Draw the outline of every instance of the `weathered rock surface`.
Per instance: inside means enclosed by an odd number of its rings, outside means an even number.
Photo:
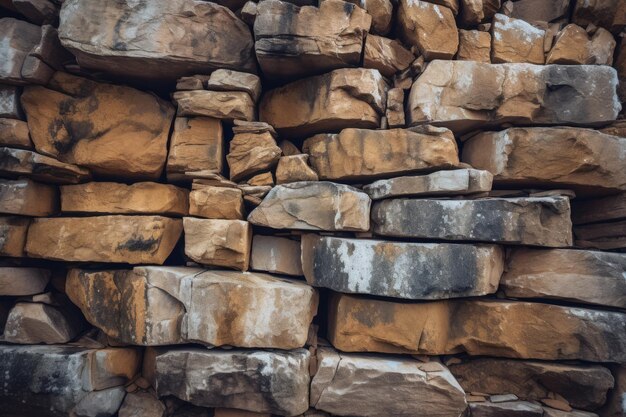
[[[2,62],[2,66],[0,66],[0,81],[5,83],[18,85],[30,83],[45,84],[49,79],[53,70],[43,62],[35,59],[30,55],[32,50],[38,45],[41,39],[42,32],[39,26],[17,19],[6,17],[0,20],[0,58]]]
[[[575,243],[577,247],[584,248],[603,250],[619,249],[626,248],[626,221],[622,221],[579,225],[574,228]]]
[[[559,197],[501,198],[494,198],[474,200],[393,199],[374,202],[372,209],[372,219],[374,232],[383,236],[479,241],[557,247],[572,246],[572,239],[569,198]]]
[[[626,405],[624,401],[626,397],[626,366],[614,366],[612,369],[615,380],[615,385],[613,390],[609,393],[607,401],[604,406],[599,412],[602,417],[619,417],[625,413],[626,413]]]
[[[0,296],[23,296],[43,293],[50,279],[51,274],[49,270],[39,268],[27,267],[20,267],[0,266]]]
[[[413,84],[408,101],[407,110],[408,124],[413,125],[432,123],[445,126],[456,131],[465,131],[473,128],[505,123],[534,124],[552,124],[593,125],[615,120],[621,108],[616,95],[617,76],[613,69],[605,66],[536,66],[525,64],[490,64],[466,61],[433,61]]]
[[[119,417],[166,417],[166,409],[164,404],[156,398],[152,393],[146,392],[137,392],[133,393],[128,393],[125,397],[118,414]]]
[[[387,77],[391,77],[397,72],[402,71],[409,67],[416,57],[398,41],[375,35],[368,35],[366,39],[363,54],[363,67],[377,69],[381,74]]]
[[[229,143],[229,152],[226,157],[230,171],[230,177],[231,181],[240,181],[260,172],[266,171],[274,167],[278,162],[282,152],[276,143],[274,138],[270,132],[265,132],[260,134],[252,133],[237,133]]]
[[[189,195],[189,215],[194,216],[212,219],[219,219],[242,220],[244,215],[243,194],[241,190],[237,188],[220,187],[204,185],[194,186]]]
[[[344,67],[358,66],[365,36],[370,28],[372,18],[365,10],[353,4],[340,1],[321,1],[318,7],[306,6],[300,7],[287,1],[269,0],[258,4],[254,28],[256,57],[265,76],[276,79],[290,79],[313,75]]]
[[[431,128],[422,132],[415,132],[406,129],[370,130],[348,128],[337,134],[322,134],[311,137],[304,142],[304,151],[309,153],[311,165],[321,179],[340,180],[359,180],[377,178],[411,172],[421,172],[453,167],[458,165],[458,149],[452,132],[446,129]]]
[[[469,407],[472,417],[541,417],[544,415],[542,406],[533,403],[522,401],[509,401],[505,402],[475,402],[469,403]]]
[[[499,246],[392,242],[388,241],[350,239],[309,234],[302,237],[302,257],[304,274],[308,283],[314,286],[329,288],[336,292],[366,294],[407,299],[422,300],[477,296],[495,293],[503,270],[503,252]]]
[[[130,271],[93,271],[73,269],[69,272],[66,283],[66,291],[71,299],[83,312],[88,321],[102,330],[109,336],[120,342],[150,346],[185,343],[199,343],[215,346],[227,345],[251,348],[269,348],[292,349],[301,347],[306,343],[309,326],[316,313],[318,300],[316,290],[303,283],[276,278],[266,274],[228,271],[209,271],[196,268],[174,267],[137,267]],[[101,303],[102,293],[107,297],[107,303]]]
[[[155,179],[159,177],[166,161],[168,136],[174,110],[171,105],[153,95],[125,86],[105,84],[62,73],[55,73],[48,88],[37,86],[26,87],[21,97],[22,104],[27,115],[31,137],[38,152],[54,157],[64,162],[84,166],[96,173],[111,177],[125,177],[143,179]]]
[[[48,216],[54,214],[58,211],[58,192],[56,187],[38,183],[28,179],[20,179],[18,180],[0,180],[0,213],[30,216]]]
[[[377,357],[372,355],[346,354],[327,348],[321,348],[318,353],[318,369],[312,381],[310,400],[312,406],[339,416],[372,416],[391,415],[400,417],[419,416],[460,416],[467,406],[464,392],[447,368],[438,362],[420,362],[414,359]],[[389,389],[389,381],[393,381],[393,389]]]
[[[457,55],[457,60],[475,61],[489,63],[491,62],[491,34],[488,32],[484,32],[476,30],[461,30],[459,32],[459,47]]]
[[[12,177],[25,176],[39,181],[64,184],[73,184],[85,181],[90,178],[90,172],[86,169],[74,165],[61,162],[56,159],[42,155],[32,151],[20,149],[15,149],[4,147],[0,147],[0,174]]]
[[[23,114],[20,103],[21,88],[16,86],[0,84],[0,118],[21,119]]]
[[[242,120],[251,121],[256,120],[256,111],[255,104],[251,97],[248,93],[241,91],[216,91],[195,90],[191,91],[179,91],[173,94],[173,100],[178,105],[177,116],[204,116],[217,119],[223,119],[228,121],[237,120]]]
[[[318,181],[318,175],[308,164],[309,155],[305,154],[297,154],[299,155],[282,156],[279,160],[276,169],[276,184],[282,184],[303,181]]]
[[[466,352],[471,355],[487,355],[514,358],[552,360],[581,360],[593,362],[614,362],[623,363],[626,359],[626,354],[622,348],[626,334],[626,321],[623,313],[527,302],[451,300],[411,304],[359,298],[345,295],[338,295],[332,300],[329,319],[329,340],[336,348],[347,352],[368,351],[372,352],[411,353],[434,355],[448,353]]]
[[[589,1],[583,0],[576,0],[572,16],[572,21],[577,24],[584,27],[590,24],[603,27],[617,33],[626,25],[626,5],[619,0],[593,0]]]
[[[252,242],[251,257],[250,267],[254,270],[265,271],[273,273],[298,276],[303,276],[301,257],[301,243],[291,239],[273,236],[255,235]]]
[[[109,262],[136,264],[152,263],[162,264],[172,251],[182,233],[182,220],[157,216],[134,216],[112,215],[111,216],[77,217],[34,219],[30,227],[25,249],[30,257],[64,261]]]
[[[570,2],[569,0],[558,0],[546,2],[542,0],[518,0],[513,3],[513,7],[511,17],[524,20],[528,22],[537,22],[541,21],[546,22],[550,22],[564,16],[569,12]]]
[[[482,22],[492,19],[494,15],[499,11],[502,2],[500,0],[460,0],[461,6],[461,22],[469,26],[474,26]]]
[[[496,14],[492,24],[492,42],[491,61],[494,63],[522,63],[545,64],[544,45],[545,31],[537,28],[525,21],[520,19],[510,18],[502,14]]]
[[[189,192],[185,189],[171,185],[151,182],[140,182],[129,185],[111,182],[90,182],[84,184],[61,186],[61,210],[65,213],[140,214],[158,214],[176,216],[187,215],[189,210],[188,203],[188,196]]]
[[[0,146],[4,146],[25,149],[32,149],[33,145],[30,139],[28,127],[26,122],[20,120],[4,118],[0,118]],[[0,102],[2,101],[2,97],[0,95]]]
[[[207,90],[222,91],[242,91],[246,92],[250,95],[254,102],[257,102],[261,94],[261,88],[262,88],[260,79],[258,75],[224,69],[218,69],[211,74],[206,84]]]
[[[64,0],[60,15],[59,36],[62,44],[76,56],[81,66],[104,71],[117,75],[148,79],[161,78],[173,80],[182,76],[210,72],[216,69],[224,68],[253,72],[255,67],[252,55],[253,40],[247,25],[238,19],[230,10],[217,4],[194,0],[173,0],[155,7],[152,2],[143,0],[134,3],[94,0]]]
[[[337,131],[347,127],[360,128],[377,128],[380,124],[380,118],[385,111],[387,83],[377,70],[360,68],[344,68],[322,75],[300,80],[272,90],[266,93],[260,103],[260,119],[270,124],[282,135],[289,137],[306,137],[317,133]],[[287,113],[284,109],[291,109]]]
[[[572,205],[572,220],[575,225],[602,222],[626,219],[626,193],[614,195],[601,198],[586,200],[574,201]]]
[[[362,2],[359,0],[350,0],[348,1],[366,10],[367,12],[372,18],[370,33],[383,36],[387,35],[393,28],[392,24],[394,16],[394,4],[389,0],[371,0],[366,2]]]
[[[0,256],[16,257],[20,257],[24,256],[24,249],[26,241],[27,233],[31,220],[28,218],[16,216],[2,216],[0,219]]]
[[[194,261],[206,265],[221,266],[246,271],[249,265],[250,251],[252,236],[251,226],[248,222],[240,220],[206,219],[198,219],[190,217],[183,218],[185,234],[185,254]]]
[[[573,65],[592,64],[591,55],[591,43],[585,29],[575,24],[569,24],[559,32],[555,40],[552,48],[547,56],[546,61],[547,64],[569,64]]]
[[[302,413],[308,409],[309,381],[308,369],[310,353],[303,349],[288,351],[243,351],[235,350],[225,351],[188,348],[181,350],[166,350],[159,353],[156,358],[156,388],[159,396],[171,395],[200,406],[235,408],[258,412],[266,412],[290,416]]]
[[[404,127],[405,125],[405,121],[404,100],[405,94],[403,88],[392,88],[388,90],[387,99],[387,106],[385,116],[387,120],[387,124],[390,129]]]
[[[280,229],[284,228],[289,229],[339,231],[368,231],[370,223],[370,199],[366,194],[350,186],[328,182],[297,182],[274,187],[267,195],[262,202],[248,217],[248,221],[255,225]]]

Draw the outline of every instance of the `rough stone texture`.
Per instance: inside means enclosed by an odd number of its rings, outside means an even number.
[[[266,274],[228,271],[209,271],[196,268],[174,267],[137,267],[132,271],[106,271],[70,270],[66,283],[66,290],[70,298],[83,312],[88,321],[104,331],[107,335],[120,342],[149,346],[186,343],[200,343],[212,346],[228,345],[250,348],[269,348],[292,349],[301,347],[305,344],[310,323],[316,313],[318,300],[316,290],[303,283],[276,278]],[[103,293],[108,302],[102,303]]]
[[[572,208],[572,220],[575,225],[592,223],[619,220],[626,219],[626,193],[622,193],[617,195],[594,199],[578,201],[573,201]]]
[[[492,358],[467,359],[461,363],[450,365],[449,369],[466,392],[482,392],[490,395],[513,394],[523,400],[540,400],[548,397],[549,393],[555,393],[566,399],[573,407],[590,410],[595,410],[605,402],[607,393],[613,386],[613,378],[607,368],[595,365],[564,364],[535,361],[526,361]]]
[[[329,340],[337,349],[348,352],[364,351],[396,353],[412,353],[432,355],[463,352],[473,355],[485,355],[514,358],[550,360],[581,360],[593,362],[625,362],[626,354],[622,348],[626,335],[626,316],[622,313],[536,303],[505,301],[491,301],[449,300],[412,304],[366,299],[343,295],[336,295],[331,304],[329,318]]]
[[[387,124],[390,129],[404,127],[405,125],[404,98],[405,96],[403,88],[392,88],[388,90],[387,99],[387,106],[385,115],[387,120]]]
[[[533,403],[521,401],[508,401],[495,403],[491,402],[483,402],[469,403],[469,407],[472,417],[541,417],[544,415],[542,406]]]
[[[408,243],[368,240],[350,239],[309,234],[302,237],[302,254],[304,274],[308,283],[314,286],[329,288],[336,292],[362,294],[418,300],[426,300],[478,296],[495,293],[503,270],[504,257],[502,250],[499,246],[420,243]]]
[[[460,30],[459,32],[459,47],[456,59],[458,60],[473,61],[489,63],[491,62],[491,33],[474,30]]]
[[[226,157],[230,171],[230,177],[231,181],[240,181],[260,172],[266,171],[272,168],[277,164],[282,152],[278,146],[273,136],[268,131],[260,134],[252,133],[237,133],[229,143],[229,152]]]
[[[47,0],[13,0],[11,3],[16,9],[30,21],[39,25],[48,23],[49,24],[55,23],[58,19],[58,15],[60,6],[57,4]]]
[[[27,267],[20,267],[0,266],[0,296],[22,296],[38,294],[43,292],[49,282],[51,274],[49,270],[39,268]]]
[[[546,64],[569,64],[574,65],[591,64],[591,44],[587,33],[585,29],[575,24],[570,24],[560,31],[555,40],[554,44],[547,57]]]
[[[291,239],[274,236],[255,235],[252,242],[251,257],[250,265],[251,269],[280,274],[299,276],[303,275],[301,259],[301,243]]]
[[[318,369],[312,381],[310,400],[312,406],[339,416],[357,415],[366,417],[371,416],[393,415],[398,417],[431,416],[460,416],[467,406],[464,392],[447,368],[437,362],[420,362],[414,359],[396,358],[383,358],[370,355],[340,353],[328,348],[323,348],[318,351]]]
[[[431,171],[444,168],[450,168],[458,165],[458,149],[452,132],[446,129],[433,128],[418,132],[405,129],[377,130],[353,129],[343,129],[339,134],[322,134],[311,137],[304,142],[303,150],[310,155],[311,165],[321,179],[340,180],[361,180],[392,176],[403,173]]]
[[[493,175],[487,171],[471,169],[458,169],[460,170],[438,171],[427,175],[417,176],[408,176],[379,180],[371,184],[364,186],[363,190],[369,195],[372,200],[377,200],[398,197],[407,197],[443,195],[465,195],[488,192],[491,190]]]
[[[407,114],[409,124],[435,123],[459,132],[500,123],[593,125],[615,120],[621,108],[615,92],[617,77],[614,69],[603,66],[537,66],[525,64],[489,64],[466,61],[435,61],[430,63],[422,75],[414,82],[408,99]]]
[[[469,26],[474,26],[480,23],[491,19],[499,11],[501,4],[501,0],[460,0],[461,6],[461,22]]]
[[[128,393],[125,397],[121,407],[120,407],[118,415],[120,417],[166,417],[166,409],[163,403],[156,398],[152,393],[146,392],[136,392],[134,393]]]
[[[372,219],[374,232],[380,235],[387,236],[453,240],[480,241],[555,247],[572,246],[572,238],[569,199],[565,197],[496,198],[474,200],[392,199],[375,202],[372,208]]]
[[[590,62],[599,65],[613,65],[613,59],[616,46],[616,42],[612,34],[608,31],[599,27],[592,37],[590,45],[591,55]],[[624,9],[625,21],[626,24],[626,6]]]
[[[458,33],[453,11],[447,7],[420,0],[400,0],[398,8],[397,23],[400,36],[406,44],[416,46],[425,59],[429,60],[438,59],[452,59],[458,50]]]
[[[0,45],[0,61],[2,64],[0,67],[0,81],[11,84],[24,84],[31,82],[42,84],[46,83],[51,75],[52,71],[45,63],[39,62],[42,67],[31,74],[28,74],[28,62],[29,56],[31,52],[38,44],[41,38],[41,28],[30,23],[12,18],[2,18],[0,21]]]
[[[142,182],[129,185],[110,182],[90,182],[84,184],[61,186],[61,210],[65,213],[142,214],[158,214],[174,216],[180,216],[187,215],[189,210],[188,199],[189,192],[185,189],[171,185],[151,182]]]
[[[276,170],[276,184],[282,184],[303,181],[318,181],[318,175],[308,164],[309,155],[305,154],[297,154],[299,155],[282,156],[279,160]]]
[[[151,263],[162,264],[172,251],[182,233],[182,221],[159,216],[134,216],[112,215],[108,216],[34,219],[30,227],[25,249],[30,257],[64,261],[107,262],[138,264]]]
[[[0,84],[0,118],[22,119],[23,115],[20,103],[21,88],[16,86]]]
[[[191,91],[179,91],[173,94],[173,99],[178,107],[177,116],[204,116],[228,121],[239,120],[251,121],[256,120],[256,115],[255,104],[248,93],[240,91],[216,91],[195,90]]]
[[[583,225],[579,225],[574,228],[575,243],[577,247],[583,248],[603,250],[621,249],[626,248],[626,221],[620,221],[616,222],[611,222]]]
[[[297,81],[269,91],[263,97],[260,104],[260,119],[270,124],[282,135],[289,137],[306,137],[317,133],[337,131],[347,127],[360,128],[379,128],[380,118],[385,111],[387,83],[377,70],[358,68],[337,69],[326,74]],[[291,109],[287,113],[284,109]]]
[[[122,176],[141,179],[155,179],[159,177],[166,161],[168,136],[174,110],[171,105],[151,94],[123,86],[100,83],[62,73],[55,73],[48,88],[37,86],[26,87],[21,97],[22,104],[27,115],[31,137],[38,152],[54,157],[64,162],[84,166],[96,173],[111,177]]]
[[[58,192],[56,187],[38,183],[28,179],[13,180],[4,180],[0,179],[0,213],[30,216],[47,216],[55,214],[58,210]]]
[[[511,17],[524,20],[530,22],[537,22],[539,21],[550,22],[565,16],[569,11],[571,0],[557,0],[553,1],[533,0],[518,0],[513,3],[513,9],[511,15]]]
[[[188,348],[183,350],[172,350],[160,352],[156,358],[156,388],[159,396],[171,395],[200,406],[235,408],[258,412],[266,412],[290,416],[302,413],[308,409],[309,381],[308,369],[310,353],[303,349],[288,351],[241,351],[237,350],[223,351]]]
[[[522,63],[545,64],[544,47],[544,39],[546,32],[533,26],[525,21],[520,19],[510,18],[502,14],[496,14],[492,24],[492,42],[491,61],[494,63]]]
[[[10,343],[27,344],[55,344],[66,343],[75,338],[84,329],[84,321],[74,306],[62,305],[58,306],[37,302],[19,302],[10,310],[4,329],[3,340]]]
[[[252,235],[251,225],[247,222],[239,220],[207,219],[198,219],[187,216],[184,220],[185,240],[185,254],[194,261],[202,264],[232,268],[244,271],[248,270]]]
[[[626,24],[626,4],[619,0],[576,0],[575,3],[572,17],[572,21],[577,24],[584,27],[590,24],[603,27],[608,29],[617,34]]]
[[[212,219],[219,219],[242,220],[244,215],[243,194],[241,190],[236,188],[219,187],[205,185],[196,187],[189,193],[189,215],[194,216]]]
[[[348,1],[366,10],[368,14],[372,16],[372,21],[370,31],[372,33],[383,36],[387,35],[393,28],[392,24],[394,16],[394,4],[389,0],[371,0],[363,2],[360,0],[350,0]]]
[[[140,77],[144,79],[164,78],[173,80],[182,76],[210,72],[216,69],[224,68],[254,72],[254,66],[252,55],[253,39],[246,24],[241,21],[228,9],[217,4],[194,0],[179,0],[169,1],[156,7],[154,3],[144,0],[130,3],[107,0],[69,0],[63,2],[60,17],[59,36],[62,44],[76,56],[81,66],[104,71],[121,76]]]
[[[15,149],[4,147],[0,147],[0,174],[11,177],[26,176],[38,181],[65,184],[73,184],[90,179],[90,172],[86,169],[74,165],[61,162],[56,159],[42,155],[32,151],[20,149]]]
[[[255,225],[280,229],[284,228],[290,229],[340,231],[368,231],[370,224],[369,214],[371,201],[366,194],[350,186],[328,182],[297,182],[274,187],[267,195],[262,202],[248,217],[248,221]]]
[[[30,139],[28,127],[27,123],[19,120],[4,118],[0,118],[0,146],[5,146],[24,149],[32,149],[33,145]]]
[[[24,250],[27,234],[31,220],[27,218],[16,216],[4,216],[0,218],[0,256],[16,257],[20,257],[24,256]]]
[[[321,1],[319,7],[306,6],[300,7],[289,2],[271,0],[258,3],[254,28],[256,57],[265,76],[278,80],[298,78],[326,72],[334,69],[359,65],[364,38],[371,25],[372,19],[365,10],[353,4],[340,1]]]
[[[614,366],[612,369],[615,380],[614,390],[609,393],[607,401],[604,407],[599,412],[602,417],[622,417],[626,412],[626,366]]]
[[[416,57],[398,41],[380,36],[372,35],[368,35],[366,39],[364,48],[363,67],[377,69],[381,74],[387,77],[391,77],[397,72],[402,71],[409,67]]]
[[[208,90],[223,91],[243,91],[248,93],[255,103],[257,102],[261,94],[261,82],[258,75],[224,69],[218,69],[212,73],[206,84]]]

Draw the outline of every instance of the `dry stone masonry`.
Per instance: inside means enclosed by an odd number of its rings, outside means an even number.
[[[625,417],[626,409],[626,0],[0,0],[0,416],[18,417]]]

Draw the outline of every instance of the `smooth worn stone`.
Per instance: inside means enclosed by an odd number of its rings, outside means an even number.
[[[575,244],[577,247],[589,249],[608,250],[626,248],[626,221],[619,221],[617,222],[612,222],[583,225],[579,225],[574,228]]]
[[[141,214],[158,214],[174,216],[182,216],[187,215],[189,210],[188,201],[189,192],[185,189],[171,185],[151,182],[140,182],[129,185],[111,182],[90,182],[84,184],[61,186],[61,210],[65,213]]]
[[[48,66],[42,63],[44,67],[24,79],[22,73],[31,51],[39,44],[41,37],[41,28],[38,26],[25,21],[7,17],[0,19],[0,59],[3,63],[0,67],[0,82],[17,85],[32,83],[44,84],[48,81],[51,74]]]
[[[494,198],[474,200],[392,199],[375,202],[372,207],[372,219],[374,232],[383,236],[406,237],[432,239],[479,241],[554,247],[572,246],[572,237],[569,198],[560,197]]]
[[[84,322],[81,315],[74,306],[57,306],[34,302],[18,302],[10,311],[5,325],[3,338],[6,342],[22,344],[60,344],[69,342],[77,336],[84,328]]]
[[[620,220],[626,219],[626,193],[622,193],[616,195],[593,199],[585,200],[574,200],[572,203],[572,220],[575,225]]]
[[[539,405],[533,403],[522,401],[509,401],[499,403],[485,402],[469,403],[469,407],[472,417],[543,417],[543,408]]]
[[[265,93],[260,104],[260,119],[272,125],[283,136],[292,137],[306,137],[317,133],[337,131],[347,127],[362,128],[378,128],[385,111],[387,83],[377,70],[360,68],[346,68],[336,70],[326,74],[297,81]]]
[[[28,150],[0,147],[0,174],[11,177],[18,177],[25,176],[38,181],[63,184],[75,184],[79,182],[87,181],[90,177],[90,172],[86,169],[82,168],[78,166],[61,162],[56,159]]]
[[[223,166],[223,128],[220,120],[206,117],[177,117],[174,122],[173,132],[171,136],[166,167],[168,180],[187,179],[184,172],[207,170],[221,173]]]
[[[254,270],[265,271],[273,273],[288,275],[299,276],[303,275],[301,259],[301,245],[298,241],[287,238],[274,236],[254,235],[252,243],[250,267]]]
[[[550,393],[555,393],[561,396],[574,407],[591,410],[597,409],[606,401],[607,393],[613,386],[613,378],[610,371],[606,368],[598,365],[553,363],[537,361],[527,361],[493,358],[477,358],[450,365],[449,369],[466,392],[480,392],[492,395],[506,394],[511,393],[523,400],[532,400],[537,401],[548,397]]]
[[[257,102],[261,94],[261,82],[258,75],[224,69],[219,69],[211,73],[206,85],[208,90],[223,91],[240,91],[247,92],[253,100],[255,102]]]
[[[492,33],[492,42],[491,61],[494,63],[522,63],[545,64],[544,45],[544,39],[546,32],[533,26],[527,22],[520,19],[510,18],[502,14],[496,14],[491,27]]]
[[[240,181],[260,172],[266,171],[272,168],[277,164],[282,152],[278,146],[274,138],[268,131],[262,134],[248,133],[237,133],[229,143],[229,152],[226,157],[230,171],[230,177],[231,181]]]
[[[380,36],[372,35],[368,35],[365,42],[364,50],[363,67],[376,69],[384,76],[391,77],[396,73],[404,70],[409,67],[416,57],[398,41]]]
[[[414,359],[357,354],[345,354],[329,348],[323,348],[318,351],[318,369],[312,381],[310,398],[311,406],[338,416],[351,416],[355,415],[376,417],[385,415],[402,417],[427,416],[461,416],[467,405],[464,392],[447,368],[439,362],[420,362]]]
[[[461,30],[459,32],[459,47],[456,59],[458,60],[482,62],[487,63],[491,63],[491,34],[488,32],[484,32],[476,30]]]
[[[446,195],[468,195],[487,192],[491,191],[493,177],[491,172],[472,169],[458,169],[460,170],[438,171],[427,175],[415,176],[408,176],[379,180],[362,188],[373,200],[377,200],[398,197],[408,197]]]
[[[563,300],[586,304],[626,308],[626,254],[611,253],[577,250],[545,250],[525,248],[515,248],[508,254],[506,271],[501,280],[501,288],[508,298],[534,298]]]
[[[512,3],[513,7],[510,17],[524,20],[528,22],[550,22],[558,19],[568,14],[570,6],[570,0],[556,0],[552,1],[536,0],[518,0]]]
[[[37,151],[58,159],[63,162],[84,166],[99,174],[110,177],[124,177],[140,179],[158,179],[166,162],[168,137],[174,111],[170,104],[152,94],[124,86],[100,83],[63,73],[56,73],[47,88],[36,86],[26,87],[21,97],[22,104],[27,115],[30,133]]]
[[[368,231],[370,224],[370,199],[366,194],[350,186],[328,182],[298,182],[276,186],[269,192],[262,202],[248,217],[248,221],[255,225],[281,229],[323,230],[330,231]]]
[[[0,345],[0,374],[4,388],[0,393],[0,401],[3,405],[3,411],[9,415],[63,417],[71,415],[81,408],[81,403],[94,392],[120,387],[123,393],[123,385],[131,380],[139,368],[141,355],[137,349],[127,348],[90,349],[72,346],[40,346]],[[92,403],[91,413],[95,415],[108,409],[110,404]]]
[[[19,119],[23,119],[23,114],[20,102],[21,88],[16,86],[0,84],[0,118]]]
[[[152,393],[146,392],[127,393],[119,410],[118,417],[166,417],[166,408],[164,404],[155,397]]]
[[[340,180],[365,180],[393,176],[398,174],[414,172],[424,172],[455,167],[459,164],[457,144],[452,133],[446,129],[438,128],[417,132],[406,129],[376,130],[355,129],[349,128],[337,134],[322,134],[311,137],[304,142],[303,150],[309,154],[311,165],[321,179]]]
[[[299,155],[284,156],[280,157],[276,170],[276,183],[279,184],[291,183],[301,181],[318,181],[318,175],[308,164],[309,155],[305,154],[297,154]]]
[[[186,348],[160,351],[156,358],[156,389],[159,396],[170,395],[199,406],[234,408],[257,412],[264,412],[291,416],[303,413],[308,409],[309,383],[310,379],[308,370],[310,355],[306,349],[298,349],[290,351],[251,351],[231,350],[227,351]]]
[[[162,264],[173,250],[182,233],[182,220],[157,216],[134,216],[113,215],[109,216],[34,219],[30,227],[25,249],[29,257],[76,262],[111,262],[135,264],[143,264],[147,263]]]
[[[30,218],[15,216],[0,216],[0,256],[15,257],[23,257],[27,234],[31,220]]]
[[[57,213],[59,204],[58,199],[58,191],[56,187],[50,185],[38,183],[28,179],[8,180],[0,179],[0,213],[39,217],[52,215]]]
[[[0,146],[4,146],[25,149],[33,149],[33,145],[30,139],[28,127],[26,122],[20,120],[5,118],[0,118]],[[2,101],[2,97],[0,95],[0,102]]]
[[[597,125],[615,120],[621,107],[616,95],[617,76],[614,69],[604,66],[537,66],[525,64],[490,64],[467,61],[435,61],[430,63],[420,77],[413,83],[407,104],[407,118],[410,125],[432,123],[445,126],[457,132],[504,123],[531,124],[550,124]]]
[[[269,78],[280,80],[298,78],[322,73],[339,68],[359,66],[365,36],[370,28],[372,18],[365,10],[353,4],[340,1],[321,1],[319,7],[307,6],[300,7],[287,1],[269,0],[258,3],[256,18],[254,24],[255,50],[257,59],[264,75]]]
[[[490,171],[494,176],[494,183],[501,186],[530,187],[570,188],[576,191],[577,195],[602,192],[609,193],[626,189],[626,170],[623,169],[626,164],[626,138],[607,135],[595,130],[566,127],[560,128],[512,128],[497,132],[484,132],[473,137],[464,143],[462,161],[476,168]]]
[[[400,36],[406,44],[417,47],[426,60],[441,59],[452,59],[458,50],[458,33],[453,11],[447,7],[420,0],[401,0],[399,4],[397,24]]]
[[[187,343],[200,343],[212,346],[228,345],[250,348],[269,348],[292,349],[304,346],[310,324],[317,311],[318,297],[315,289],[301,282],[280,279],[266,274],[179,267],[136,267],[131,271],[108,271],[70,270],[65,286],[68,296],[83,312],[88,321],[119,342],[150,346]],[[107,303],[100,302],[103,293],[107,298]]]
[[[400,128],[405,126],[404,99],[405,96],[403,88],[392,88],[388,90],[387,101],[386,116],[388,127],[392,129],[395,128]]]
[[[47,285],[50,280],[51,274],[50,270],[30,267],[22,267],[0,266],[0,296],[23,296],[43,293]]]
[[[206,219],[198,219],[190,217],[183,218],[185,234],[185,254],[194,261],[201,264],[226,267],[246,271],[249,265],[252,232],[250,223],[240,220]]]
[[[437,355],[465,352],[473,356],[491,356],[526,359],[555,360],[582,360],[592,362],[610,362],[625,363],[626,353],[622,347],[626,338],[626,314],[618,312],[593,310],[583,308],[524,302],[485,300],[443,300],[426,303],[403,303],[361,298],[345,295],[335,295],[331,303],[329,319],[329,340],[337,349],[347,352],[359,351]]]
[[[310,234],[302,236],[302,255],[304,275],[310,285],[327,288],[344,293],[366,294],[389,297],[418,300],[424,300],[479,296],[495,293],[503,270],[504,253],[500,247],[491,245],[416,243],[352,239]]]
[[[243,219],[244,215],[243,193],[240,189],[234,188],[220,187],[204,185],[193,189],[189,194],[189,215],[199,217],[211,219],[222,219],[239,220]]]
[[[77,57],[80,66],[119,75],[147,79],[167,79],[174,80],[182,76],[207,73],[222,68],[253,72],[255,67],[252,55],[253,41],[249,28],[228,9],[215,3],[193,0],[172,0],[155,7],[152,2],[144,0],[130,3],[107,0],[69,0],[64,2],[60,15],[59,37],[63,45]]]
[[[251,97],[248,93],[240,91],[216,91],[195,90],[191,91],[178,91],[173,94],[173,100],[178,107],[177,116],[204,116],[217,119],[222,119],[227,121],[240,120],[252,121],[256,119],[256,115],[255,104]]]
[[[581,26],[585,27],[591,24],[605,28],[615,33],[619,33],[623,29],[626,24],[626,5],[620,0],[574,0],[574,8],[572,16],[572,21]]]

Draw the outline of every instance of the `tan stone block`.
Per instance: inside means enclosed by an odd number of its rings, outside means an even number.
[[[409,67],[415,58],[413,54],[402,45],[399,41],[375,35],[368,35],[366,39],[364,48],[363,67],[377,69],[383,75],[387,77],[391,77],[396,73],[404,70]]]
[[[257,102],[261,94],[261,83],[260,79],[257,75],[225,69],[218,69],[211,74],[207,82],[206,87],[208,90],[223,91],[243,91],[248,93],[255,103]]]
[[[248,269],[252,236],[251,226],[248,222],[239,220],[205,219],[187,217],[183,219],[185,232],[185,254],[194,261],[206,265],[221,266],[245,271]]]
[[[24,250],[26,242],[26,238],[31,219],[25,217],[13,216],[0,217],[0,256],[17,257],[22,257],[25,255]]]
[[[33,149],[33,145],[30,139],[28,125],[26,122],[20,120],[4,118],[0,118],[0,146],[5,146],[14,148],[29,149]]]
[[[53,158],[45,156],[29,150],[15,149],[4,147],[0,147],[0,173],[11,177],[26,176],[35,180],[45,182],[65,184],[74,184],[80,182],[87,181],[90,177],[90,173],[88,170],[75,165],[63,163]]]
[[[193,189],[189,195],[189,215],[194,216],[212,219],[225,219],[238,220],[243,219],[244,211],[242,191],[236,188],[219,187],[211,186],[203,186]]]
[[[5,296],[23,296],[43,293],[47,285],[50,280],[51,272],[45,269],[28,267],[18,267],[2,266],[0,269],[0,295]]]
[[[277,145],[275,139],[268,131],[262,134],[246,133],[239,133],[234,136],[229,145],[229,152],[226,157],[230,170],[230,177],[231,181],[239,181],[259,172],[265,171],[274,167],[278,162],[282,151]]]
[[[472,61],[491,63],[491,34],[488,32],[484,32],[476,30],[461,30],[459,32],[459,47],[457,55],[457,60]]]
[[[251,121],[256,120],[256,109],[255,104],[251,97],[248,93],[240,91],[217,91],[196,90],[192,91],[178,91],[173,94],[173,100],[178,107],[177,116],[204,116],[217,119],[223,119],[227,121],[238,120],[242,120]]]
[[[274,236],[254,235],[252,243],[250,267],[254,270],[265,271],[273,273],[297,276],[303,276],[301,257],[301,249],[299,241],[281,237]]]
[[[57,213],[59,208],[58,191],[56,187],[51,185],[41,184],[28,179],[21,179],[17,180],[0,180],[0,213],[39,217],[52,215]]]
[[[174,129],[170,141],[170,145],[167,163],[167,178],[175,180],[185,178],[185,172],[206,170],[221,173],[223,166],[223,132],[221,120],[205,117],[195,117],[191,118],[177,117],[174,123]]]
[[[501,14],[496,14],[492,24],[492,42],[491,61],[494,63],[524,63],[545,64],[544,47],[544,39],[546,32],[533,26],[521,19],[510,18]]]
[[[318,181],[318,175],[308,164],[309,155],[305,154],[298,154],[300,155],[282,156],[279,160],[276,170],[276,184],[282,184],[303,181]]]

